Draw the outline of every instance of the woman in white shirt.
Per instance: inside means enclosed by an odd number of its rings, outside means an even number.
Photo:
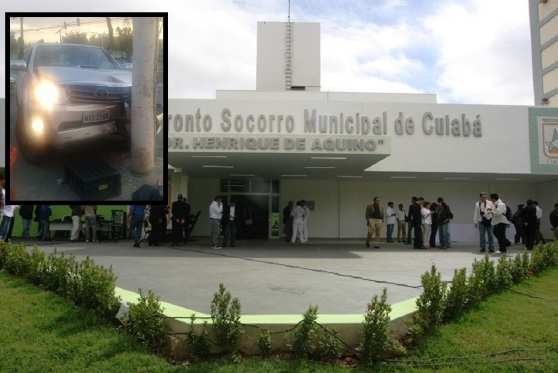
[[[2,219],[0,225],[0,239],[8,242],[10,238],[10,229],[13,223],[13,219],[15,210],[19,205],[4,205],[3,209],[3,214]]]
[[[432,221],[432,212],[430,209],[430,205],[428,202],[424,202],[421,208],[422,221],[423,241],[425,244],[430,241],[430,237]]]

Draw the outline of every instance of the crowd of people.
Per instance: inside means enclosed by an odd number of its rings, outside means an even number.
[[[535,200],[528,199],[525,204],[519,204],[514,214],[512,214],[511,208],[504,203],[497,194],[480,193],[479,200],[475,205],[473,220],[475,227],[479,229],[480,241],[480,251],[485,252],[488,244],[488,249],[491,253],[495,251],[494,245],[493,234],[496,238],[500,252],[506,253],[508,247],[511,246],[511,242],[506,236],[506,230],[509,226],[513,225],[515,229],[514,242],[516,244],[522,243],[528,250],[532,250],[535,244],[546,242],[541,232],[540,228],[543,217],[543,210]],[[555,240],[558,240],[558,204],[557,202],[549,216],[549,220],[552,228]]]
[[[451,245],[449,225],[453,218],[453,214],[448,204],[440,197],[434,202],[425,201],[423,197],[412,197],[407,211],[401,202],[396,209],[394,203],[390,201],[385,208],[378,197],[374,197],[373,201],[365,207],[365,221],[367,228],[366,247],[380,248],[380,242],[384,242],[382,235],[385,226],[385,242],[397,242],[412,245],[414,249],[421,249],[434,248],[447,249]],[[524,244],[527,250],[532,250],[534,245],[545,242],[540,229],[543,211],[538,202],[530,199],[524,204],[519,204],[514,214],[497,193],[488,194],[483,192],[475,204],[473,216],[473,223],[479,234],[480,252],[484,253],[487,249],[491,253],[495,252],[495,240],[498,245],[499,253],[506,253],[512,243],[506,236],[507,228],[513,225],[515,229],[514,244]],[[556,203],[549,217],[554,236],[558,241],[558,203]],[[397,225],[397,233],[394,239],[395,225]]]
[[[385,242],[394,242],[395,227],[397,224],[397,231],[395,239],[397,242],[412,245],[414,249],[423,249],[439,247],[441,249],[446,249],[450,247],[449,223],[453,219],[453,215],[447,203],[440,197],[434,202],[427,201],[422,197],[413,196],[407,211],[401,202],[395,209],[395,203],[390,200],[385,208],[378,197],[374,197],[372,202],[365,207],[365,223],[367,228],[366,247],[380,248],[380,244],[383,240],[382,235],[384,224],[386,233]],[[435,243],[438,236],[438,245]]]

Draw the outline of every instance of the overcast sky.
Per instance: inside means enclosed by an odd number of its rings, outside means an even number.
[[[422,92],[437,93],[440,102],[524,105],[533,104],[533,97],[528,0],[293,0],[292,19],[296,21],[316,21],[321,23],[322,61],[322,90],[339,91],[403,92]],[[256,57],[256,22],[262,20],[282,21],[287,17],[287,0],[189,0],[156,2],[144,0],[95,0],[95,10],[111,11],[169,11],[169,98],[212,98],[216,89],[255,89]],[[73,0],[31,0],[27,1],[3,0],[3,8],[9,11],[91,11],[91,2],[77,2]],[[4,35],[0,35],[0,48],[4,48]],[[4,33],[3,17],[0,29]]]

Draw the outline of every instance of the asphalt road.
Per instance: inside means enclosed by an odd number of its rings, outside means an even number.
[[[106,140],[92,144],[69,147],[61,152],[53,152],[38,164],[33,164],[29,162],[20,154],[15,136],[16,110],[14,93],[12,90],[10,104],[10,147],[15,146],[17,150],[17,159],[11,177],[11,188],[15,188],[15,200],[20,201],[30,200],[37,201],[80,201],[79,197],[64,180],[64,164],[69,160],[89,159],[93,158],[103,160],[121,173],[122,192],[119,196],[109,199],[113,201],[130,201],[132,193],[143,184],[152,184],[158,179],[163,181],[163,173],[167,170],[163,158],[163,131],[156,138],[156,151],[155,168],[149,175],[139,176],[132,174],[130,170],[130,154],[121,138],[115,136]]]

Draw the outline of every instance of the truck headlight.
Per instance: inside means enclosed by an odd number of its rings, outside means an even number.
[[[45,109],[50,110],[53,106],[55,104],[59,103],[61,96],[61,89],[54,83],[50,81],[46,80],[42,80],[34,87],[34,96],[37,102]]]

